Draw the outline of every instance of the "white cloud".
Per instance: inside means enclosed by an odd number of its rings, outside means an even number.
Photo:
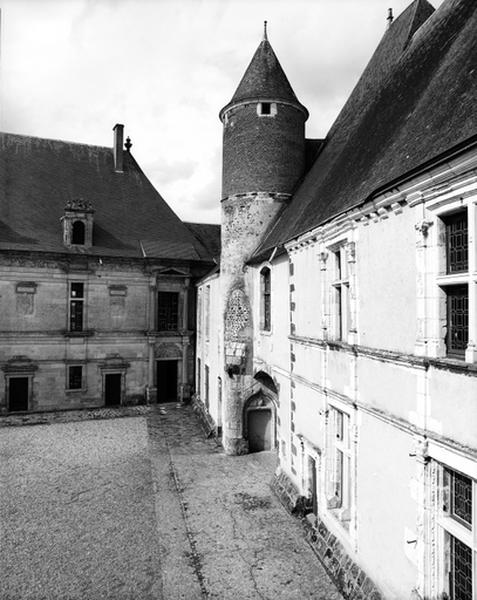
[[[112,126],[122,121],[133,142],[133,154],[158,190],[180,216],[187,220],[219,222],[221,127],[217,113],[230,99],[261,38],[264,19],[269,20],[269,38],[298,97],[310,110],[307,134],[311,137],[324,136],[385,30],[387,9],[380,0],[147,0],[3,0],[2,81],[1,128],[7,131],[109,146],[112,142]],[[407,0],[390,0],[397,14],[407,6]]]

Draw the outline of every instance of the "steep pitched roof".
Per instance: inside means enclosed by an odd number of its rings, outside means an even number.
[[[94,210],[93,248],[81,251],[89,254],[134,257],[176,258],[188,260],[212,259],[209,253],[182,222],[153,187],[130,153],[124,152],[124,173],[115,173],[111,148],[2,133],[0,137],[0,250],[9,249],[77,253],[81,250],[66,248],[63,244],[61,219],[66,202],[80,198],[91,203]]]
[[[184,223],[197,239],[208,251],[211,257],[217,260],[220,256],[221,250],[221,226],[217,224],[208,224],[200,223],[184,222]]]
[[[301,107],[302,106],[299,102],[285,74],[271,45],[265,36],[259,45],[236,90],[232,98],[227,107],[235,103],[251,99],[263,98],[268,99],[280,100],[293,103]]]
[[[284,212],[256,254],[257,258],[265,251],[315,227],[342,212],[360,204],[390,183],[404,178],[421,166],[433,161],[477,134],[477,119],[475,109],[477,97],[477,5],[474,0],[446,0],[435,13],[427,0],[415,0],[389,28],[351,95],[328,134],[325,146]]]

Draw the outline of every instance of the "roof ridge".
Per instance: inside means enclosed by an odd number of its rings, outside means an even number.
[[[410,43],[414,35],[435,11],[434,7],[426,0],[413,0],[414,7],[412,16],[410,20],[407,34],[405,38],[403,48],[403,53]],[[419,10],[424,11],[430,11],[427,17],[422,20],[418,23],[419,18],[418,12]],[[409,8],[413,5],[411,4]]]
[[[97,148],[111,151],[113,147],[94,144],[90,144],[82,142],[76,142],[68,140],[53,138],[48,138],[39,136],[20,134],[17,133],[0,131],[0,135],[10,136],[19,138],[35,140],[39,140],[58,143],[79,146],[83,146],[91,148]]]

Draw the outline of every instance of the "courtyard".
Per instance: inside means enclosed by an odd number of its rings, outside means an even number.
[[[30,426],[0,428],[1,476],[0,510],[2,539],[0,596],[2,600],[145,599],[298,599],[337,600],[341,598],[307,543],[299,522],[286,513],[268,487],[277,461],[274,452],[264,452],[238,457],[226,457],[214,439],[206,439],[192,409],[171,404],[135,416],[46,423]]]

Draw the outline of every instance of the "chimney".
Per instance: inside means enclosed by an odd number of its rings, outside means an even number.
[[[123,136],[124,124],[117,124],[113,127],[114,135],[113,149],[114,163],[114,167],[116,172],[123,172]]]
[[[387,16],[388,26],[387,24],[388,29],[390,28],[391,24],[392,24],[394,19],[393,14],[393,10],[394,9],[390,8],[388,10],[388,18]]]

